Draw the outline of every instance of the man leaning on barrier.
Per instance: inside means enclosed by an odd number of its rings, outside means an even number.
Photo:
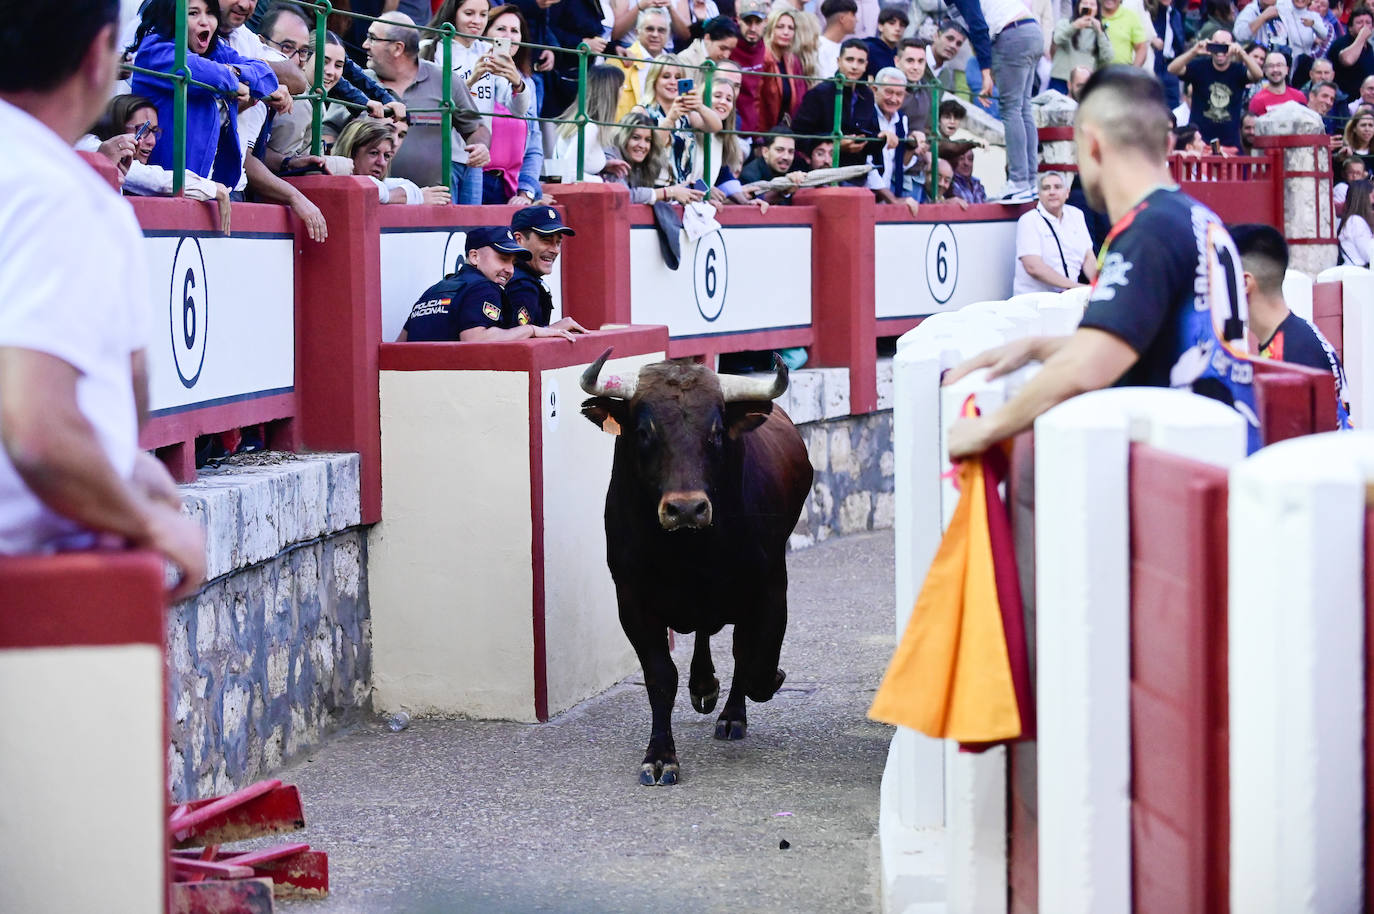
[[[1258,425],[1254,410],[1252,366],[1244,354],[1246,317],[1239,254],[1216,214],[1181,192],[1170,180],[1167,158],[1171,119],[1160,84],[1152,75],[1131,66],[1113,66],[1097,72],[1086,85],[1075,123],[1077,161],[1088,202],[1115,220],[1100,259],[1100,270],[1079,328],[1071,336],[1025,338],[978,355],[950,372],[947,384],[978,368],[990,368],[989,377],[1002,376],[1034,360],[1044,367],[1002,407],[978,418],[956,420],[948,435],[951,458],[971,456],[1030,427],[1038,415],[1075,395],[1114,385],[1182,388],[1226,402],[1247,418],[1251,451],[1258,447]]]
[[[530,324],[513,326],[504,288],[511,278],[517,260],[529,261],[532,254],[518,244],[508,227],[476,227],[466,234],[466,261],[460,269],[425,291],[414,305],[397,342],[487,342],[520,340],[535,337],[561,337],[570,341],[574,340],[573,331]]]
[[[182,513],[178,490],[163,466],[137,447],[138,425],[147,405],[145,352],[151,329],[142,233],[130,207],[70,146],[97,119],[111,93],[117,62],[118,0],[0,0],[0,127],[12,148],[6,169],[0,170],[0,471],[0,554],[21,554],[125,544],[156,550],[179,567],[182,575],[171,596],[178,599],[195,590],[205,573],[204,539],[199,527]],[[98,295],[76,287],[68,268],[78,258],[85,275],[101,277]]]
[[[508,308],[507,325],[513,327],[531,325],[578,333],[589,332],[571,317],[565,317],[550,325],[553,307],[552,295],[543,281],[550,274],[560,254],[563,237],[576,235],[574,231],[563,223],[555,210],[550,207],[535,205],[518,210],[512,219],[510,227],[516,241],[531,254],[530,260],[516,260],[513,274],[505,287]]]

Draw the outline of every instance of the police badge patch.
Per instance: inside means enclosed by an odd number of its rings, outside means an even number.
[[[530,323],[531,319],[527,308],[521,307],[518,313],[517,320],[518,324],[522,326]]]
[[[482,306],[482,312],[484,316],[491,320],[496,321],[500,319],[501,313],[500,307],[496,304],[489,302],[484,302]]]

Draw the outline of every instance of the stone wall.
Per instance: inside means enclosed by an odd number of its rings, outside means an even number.
[[[803,548],[833,536],[893,527],[894,499],[892,437],[892,360],[878,360],[878,412],[850,417],[847,369],[804,369],[792,373],[789,391],[778,401],[797,425],[806,444],[815,475],[811,493],[789,545],[793,549]]]
[[[207,531],[209,583],[191,598],[172,608],[168,618],[169,680],[169,785],[175,801],[227,792],[266,775],[369,707],[371,683],[371,624],[365,576],[366,538],[359,525],[358,458],[354,455],[288,455],[245,456],[232,465],[202,472],[198,482],[181,488],[189,510]]]

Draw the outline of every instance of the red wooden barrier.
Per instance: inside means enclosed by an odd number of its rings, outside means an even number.
[[[1262,444],[1267,445],[1290,438],[1337,429],[1335,381],[1331,373],[1290,363],[1261,360],[1254,361],[1255,375],[1256,404],[1260,422]]]
[[[1284,224],[1281,153],[1262,152],[1253,156],[1170,156],[1169,163],[1171,175],[1186,193],[1203,203],[1227,223],[1242,222],[1262,222],[1283,230]]]
[[[1035,914],[1038,910],[1038,834],[1037,747],[1034,741],[1013,743],[1009,748],[1008,832],[1009,836],[1008,859],[1009,914]],[[1026,432],[1014,439],[1008,497],[1021,591],[1025,610],[1032,683],[1035,677],[1035,630],[1034,441],[1032,432]]]
[[[1374,871],[1374,791],[1374,675],[1370,674],[1370,665],[1374,660],[1374,507],[1367,506],[1364,531],[1365,555],[1365,659],[1366,681],[1365,710],[1366,719],[1365,800],[1365,850],[1366,858],[1365,881],[1365,912],[1374,911],[1374,881],[1369,877]]]
[[[1314,284],[1312,301],[1313,309],[1313,322],[1331,345],[1339,357],[1344,359],[1343,348],[1343,284],[1337,281]]]
[[[1227,720],[1227,470],[1136,444],[1132,446],[1130,471],[1131,599],[1132,889],[1135,914],[1224,914],[1229,905],[1229,814]]]

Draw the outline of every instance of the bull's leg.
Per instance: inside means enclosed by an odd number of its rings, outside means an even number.
[[[782,640],[787,625],[785,565],[764,594],[750,604],[757,609],[735,625],[733,651],[735,662],[734,674],[725,707],[717,722],[715,733],[717,739],[732,740],[744,738],[747,728],[746,697],[757,702],[769,701],[785,681],[786,674],[778,665]]]
[[[641,663],[652,714],[651,735],[639,773],[640,783],[647,786],[677,784],[680,770],[671,728],[671,715],[678,685],[678,672],[669,652],[667,629],[648,620],[635,607],[628,612],[626,598],[621,593],[621,623]]]
[[[736,652],[736,673],[732,680],[725,706],[716,723],[714,734],[714,738],[721,740],[738,740],[745,738],[747,727],[747,719],[745,703],[745,692],[742,679],[738,671],[738,652]],[[735,637],[737,646],[739,636],[737,627]]]
[[[702,630],[698,630],[694,637],[694,648],[689,677],[689,691],[694,709],[703,714],[708,714],[713,710],[719,697],[720,683],[716,676],[713,662],[710,651],[710,634]]]

